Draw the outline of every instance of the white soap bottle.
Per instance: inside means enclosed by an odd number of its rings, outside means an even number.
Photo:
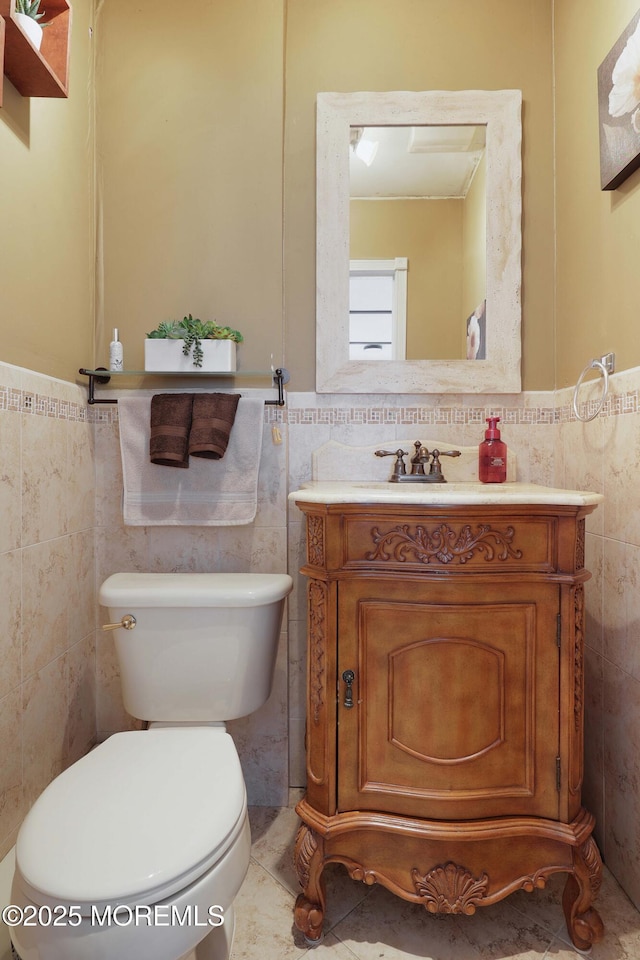
[[[114,371],[123,370],[123,348],[122,344],[119,340],[119,332],[118,328],[113,328],[113,337],[109,347],[109,369]]]

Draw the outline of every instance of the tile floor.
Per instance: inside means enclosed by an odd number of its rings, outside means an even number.
[[[248,876],[236,902],[237,925],[232,960],[379,960],[571,960],[582,955],[569,942],[560,902],[565,876],[552,876],[545,890],[517,893],[493,906],[479,909],[473,917],[430,915],[420,906],[400,900],[379,886],[369,887],[350,879],[340,866],[327,867],[327,913],[324,940],[319,946],[310,949],[292,923],[293,907],[299,888],[292,864],[292,850],[298,821],[293,808],[253,807],[250,812],[252,828],[252,859]],[[640,960],[640,915],[606,869],[597,906],[605,924],[605,938],[586,955],[596,960]]]
[[[293,906],[299,889],[291,860],[298,820],[292,808],[253,807],[250,811],[252,827],[252,859],[248,875],[236,902],[237,927],[232,960],[379,960],[574,960],[581,955],[568,941],[560,900],[565,877],[552,877],[546,889],[528,894],[520,891],[495,906],[479,909],[473,917],[429,915],[422,907],[398,899],[380,887],[367,887],[350,879],[341,867],[327,867],[327,913],[323,943],[310,949],[292,923]],[[605,938],[586,955],[595,960],[640,960],[640,916],[605,867],[598,908],[605,924]],[[8,932],[0,923],[0,960],[10,960]],[[7,858],[4,902],[9,902],[9,888],[13,867]],[[3,877],[0,864],[0,890]]]

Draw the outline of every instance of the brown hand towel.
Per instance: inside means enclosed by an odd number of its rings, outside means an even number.
[[[236,414],[237,405],[240,398],[240,394],[213,393],[215,394],[198,394],[194,396],[192,421],[188,449],[191,456],[220,460],[226,451]]]
[[[150,419],[150,459],[151,463],[175,467],[188,468],[188,440],[192,419],[193,393],[167,394],[154,395],[151,400]]]

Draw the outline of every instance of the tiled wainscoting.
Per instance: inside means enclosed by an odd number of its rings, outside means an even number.
[[[0,368],[0,743],[0,860],[12,845],[24,813],[48,783],[68,765],[84,754],[95,739],[96,724],[95,703],[94,470],[94,431],[87,414],[86,392],[74,385],[3,364]]]
[[[0,859],[14,843],[18,826],[31,803],[60,771],[84,754],[95,741],[134,723],[123,710],[111,636],[98,629],[104,612],[97,607],[97,587],[112,571],[172,570],[283,571],[286,567],[286,445],[272,443],[271,424],[282,416],[280,409],[266,406],[257,516],[254,525],[234,528],[124,528],[121,507],[121,471],[116,406],[88,406],[86,386],[62,382],[0,362],[0,596]],[[255,803],[285,803],[288,789],[287,688],[286,622],[283,626],[274,695],[257,715],[229,724],[242,757],[250,798]],[[273,397],[273,391],[242,391],[246,394]]]
[[[131,725],[120,701],[117,671],[108,635],[100,633],[95,585],[115,570],[290,570],[297,581],[289,606],[288,639],[284,628],[273,697],[259,714],[231,725],[243,762],[252,803],[279,806],[286,803],[287,786],[304,784],[304,745],[306,614],[305,587],[297,573],[305,558],[302,516],[285,495],[311,477],[314,452],[331,440],[352,447],[431,439],[450,446],[472,446],[481,440],[487,415],[500,415],[503,439],[517,456],[518,479],[603,492],[606,502],[588,519],[588,564],[594,576],[587,586],[587,715],[585,800],[598,818],[597,837],[607,864],[634,901],[640,903],[640,798],[635,787],[640,779],[640,589],[640,484],[636,482],[640,453],[639,369],[612,376],[603,414],[589,424],[577,421],[571,409],[571,391],[491,398],[461,397],[350,397],[290,392],[285,410],[266,406],[256,522],[249,527],[207,528],[123,527],[121,512],[121,478],[116,407],[87,407],[86,389],[0,363],[0,441],[2,452],[0,495],[0,580],[3,598],[0,619],[0,858],[11,846],[23,814],[45,784],[100,737]],[[597,384],[583,388],[588,407],[600,391]],[[274,420],[284,441],[278,445],[271,432]],[[343,463],[348,472],[352,463],[347,449]]]

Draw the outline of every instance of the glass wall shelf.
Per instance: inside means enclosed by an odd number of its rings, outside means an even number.
[[[105,385],[110,382],[111,378],[152,377],[192,379],[250,379],[255,380],[268,378],[278,392],[277,399],[264,401],[266,405],[285,406],[284,385],[289,382],[290,376],[288,371],[284,368],[266,371],[226,371],[214,372],[195,369],[191,371],[163,371],[129,370],[115,371],[102,368],[91,369],[85,368],[80,368],[78,373],[89,378],[88,393],[88,404],[117,403],[117,398],[95,398],[95,383]]]

